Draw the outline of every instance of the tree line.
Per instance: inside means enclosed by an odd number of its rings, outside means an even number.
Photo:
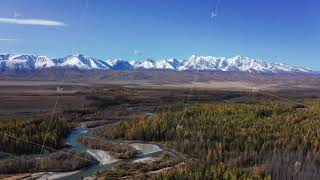
[[[225,170],[237,177],[254,177],[278,179],[283,179],[286,177],[301,176],[316,172],[315,167],[320,169],[320,124],[320,102],[315,100],[307,100],[306,98],[305,102],[308,106],[269,101],[268,100],[256,102],[240,103],[230,103],[200,104],[190,107],[185,111],[174,111],[169,110],[159,113],[153,118],[139,118],[135,120],[122,121],[118,124],[108,127],[96,133],[107,139],[122,139],[152,141],[160,141],[191,159],[195,159],[199,162],[196,167],[189,164],[184,169],[167,174],[168,177],[182,176],[186,176],[190,173],[202,179],[215,177],[216,173],[221,172],[221,164]],[[275,161],[271,161],[272,158],[285,159],[290,163],[285,166]],[[291,169],[295,169],[296,164],[300,164],[304,168],[298,168],[294,173]],[[306,159],[313,159],[312,167]],[[222,177],[227,176],[223,170]]]

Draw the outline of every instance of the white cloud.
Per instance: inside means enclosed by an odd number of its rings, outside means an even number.
[[[21,16],[21,13],[15,12],[14,13],[13,17],[16,18]]]
[[[134,53],[136,55],[142,55],[143,54],[142,51],[138,50],[134,50],[133,54]]]
[[[0,18],[0,23],[18,24],[27,25],[32,25],[49,26],[66,26],[66,24],[62,22],[49,20],[43,19],[24,19],[8,18]]]
[[[0,38],[0,41],[16,41],[16,39],[8,38]]]

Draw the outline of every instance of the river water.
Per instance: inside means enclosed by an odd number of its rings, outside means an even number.
[[[72,148],[77,150],[81,152],[85,152],[89,149],[77,141],[77,138],[81,136],[90,137],[92,137],[92,130],[86,128],[84,124],[81,124],[81,127],[73,131],[72,132],[66,139],[66,141]],[[77,173],[73,175],[66,177],[60,179],[65,180],[78,180],[91,175],[98,171],[100,168],[100,167],[98,162],[91,166],[85,169],[84,169]]]
[[[86,147],[77,141],[77,139],[81,136],[91,138],[93,129],[85,128],[85,124],[81,124],[81,127],[75,130],[73,130],[71,134],[66,138],[66,142],[74,149],[81,152],[85,152],[93,149],[90,149]],[[102,165],[97,161],[96,163],[85,169],[84,169],[77,173],[67,177],[59,178],[62,180],[78,180],[92,175],[96,173],[97,171],[105,169],[109,169],[120,161],[111,163],[110,164]],[[131,145],[137,149],[140,153],[141,154],[137,157],[132,159],[126,160],[124,161],[131,161],[129,162],[135,161],[148,157],[153,157],[153,156],[158,154],[163,150],[159,148],[159,146],[149,143],[131,143]],[[100,128],[103,126],[98,126],[100,127],[96,127],[96,128]]]

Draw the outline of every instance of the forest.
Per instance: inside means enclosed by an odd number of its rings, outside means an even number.
[[[29,119],[20,119],[0,120],[0,150],[3,152],[17,154],[35,154],[40,152],[41,148],[42,147],[38,145],[43,143],[45,136],[46,138],[46,142],[45,146],[48,146],[55,149],[60,148],[62,145],[60,140],[68,134],[71,130],[67,124],[67,121],[63,118],[59,118],[52,120],[49,130],[48,128],[49,122],[50,124],[49,118],[41,118],[33,117]]]
[[[85,153],[81,153],[70,149],[62,149],[66,146],[60,140],[70,133],[71,129],[65,119],[63,118],[52,119],[51,124],[48,118],[39,118],[33,117],[29,119],[19,119],[1,120],[0,125],[0,174],[27,173],[25,172],[33,173],[37,166],[37,171],[71,171],[90,166],[94,161],[91,156]],[[41,146],[44,140],[45,137],[47,139],[41,155]],[[48,130],[49,122],[51,127]]]
[[[49,154],[41,155],[21,155],[17,156],[7,155],[2,153],[3,156],[7,156],[6,158],[0,159],[0,174],[19,173],[34,172],[36,168],[39,172],[48,171],[55,171],[59,172],[68,171],[72,171],[87,167],[94,161],[92,157],[86,153],[81,153],[74,150],[66,149],[60,150]]]
[[[98,177],[109,179],[129,176],[134,178],[147,179],[317,179],[320,175],[320,102],[314,97],[285,92],[286,96],[280,93],[277,95],[296,100],[292,102],[258,93],[196,90],[189,96],[190,91],[176,90],[153,90],[138,89],[122,90],[117,87],[113,88],[108,87],[99,89],[89,94],[84,93],[76,97],[75,104],[65,101],[63,107],[57,112],[48,129],[49,121],[48,112],[44,111],[35,115],[21,116],[15,114],[9,118],[3,116],[0,121],[0,174],[31,173],[35,170],[35,166],[39,158],[39,171],[71,171],[81,169],[96,163],[88,154],[65,149],[64,139],[68,134],[85,124],[87,128],[91,128],[92,137],[81,137],[77,140],[88,148],[108,151],[120,161],[112,165],[112,170],[98,171]],[[135,158],[139,158],[140,152],[122,142],[131,143],[136,141],[143,143],[150,143],[158,145],[164,152],[153,155],[156,161],[150,162],[133,162]],[[39,155],[41,146],[34,144],[42,144],[46,136],[45,146],[51,147],[58,150],[44,148],[43,155]],[[76,100],[83,98],[80,104]],[[87,159],[76,158],[80,156]]]
[[[96,132],[99,136],[109,139],[119,139],[160,142],[185,156],[185,166],[152,176],[155,179],[272,179],[308,179],[318,177],[320,165],[320,120],[320,101],[312,99],[303,99],[303,105],[285,102],[278,102],[270,100],[232,103],[198,104],[179,111],[167,110],[159,113],[153,118],[140,118],[128,121],[124,120],[117,124]]]

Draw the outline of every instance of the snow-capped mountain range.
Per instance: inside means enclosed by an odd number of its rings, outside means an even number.
[[[119,59],[107,60],[103,60],[85,56],[81,54],[72,55],[62,58],[50,58],[46,56],[42,56],[21,54],[0,54],[0,66],[1,70],[9,69],[12,70],[33,70],[42,68],[67,67],[78,68],[84,70],[90,70],[94,69],[105,70],[122,70],[145,69],[163,69],[179,71],[188,70],[197,70],[220,71],[233,71],[267,73],[312,73],[313,71],[305,68],[286,65],[287,64],[274,63],[242,56],[237,56],[229,58],[224,57],[200,56],[193,55],[187,59],[164,59],[156,60],[148,59],[141,61],[128,61]]]

